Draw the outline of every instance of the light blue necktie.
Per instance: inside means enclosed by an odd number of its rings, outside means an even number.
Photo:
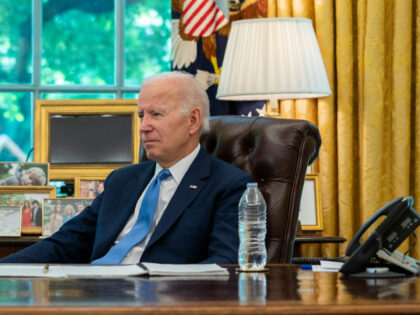
[[[105,256],[91,262],[93,264],[119,264],[130,250],[130,249],[143,240],[149,231],[154,215],[158,203],[160,187],[161,182],[172,175],[168,169],[162,169],[151,183],[148,188],[143,199],[138,217],[132,229],[115,245],[111,248]]]

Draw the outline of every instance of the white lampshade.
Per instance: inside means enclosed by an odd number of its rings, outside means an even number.
[[[330,95],[331,93],[324,65],[311,20],[302,18],[262,18],[258,19],[240,20],[232,23],[231,29],[224,57],[217,95],[218,100],[263,100],[309,98],[315,98]]]

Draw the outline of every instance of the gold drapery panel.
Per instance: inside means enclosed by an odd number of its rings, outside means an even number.
[[[316,100],[280,101],[281,117],[306,119],[318,125],[323,141],[318,163],[314,169],[319,172],[324,225],[323,235],[336,235],[344,237],[349,241],[360,226],[377,210],[394,198],[412,195],[415,201],[414,208],[420,209],[420,0],[357,0],[269,0],[268,5],[268,17],[304,17],[312,19],[323,57],[333,95]],[[343,256],[347,243],[339,245],[304,246],[302,256]],[[420,241],[411,250],[412,257],[420,259]],[[404,242],[400,250],[408,249],[408,242]]]

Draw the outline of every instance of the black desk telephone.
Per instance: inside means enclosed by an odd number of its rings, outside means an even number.
[[[414,202],[412,197],[401,197],[390,202],[374,214],[359,230],[352,239],[347,248],[345,254],[349,257],[340,270],[343,274],[356,274],[364,271],[369,264],[370,260],[376,255],[412,273],[416,274],[420,272],[420,261],[403,254],[395,249],[420,225],[420,216],[412,206]],[[368,228],[382,216],[387,216],[383,221],[367,239],[364,243],[360,244],[360,238]]]

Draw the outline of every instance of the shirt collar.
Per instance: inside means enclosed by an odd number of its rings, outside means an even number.
[[[178,185],[180,183],[183,177],[188,170],[192,163],[194,161],[198,154],[201,147],[199,143],[196,148],[188,155],[180,160],[169,168],[170,171],[172,176]],[[154,177],[163,169],[157,162],[156,165]]]

